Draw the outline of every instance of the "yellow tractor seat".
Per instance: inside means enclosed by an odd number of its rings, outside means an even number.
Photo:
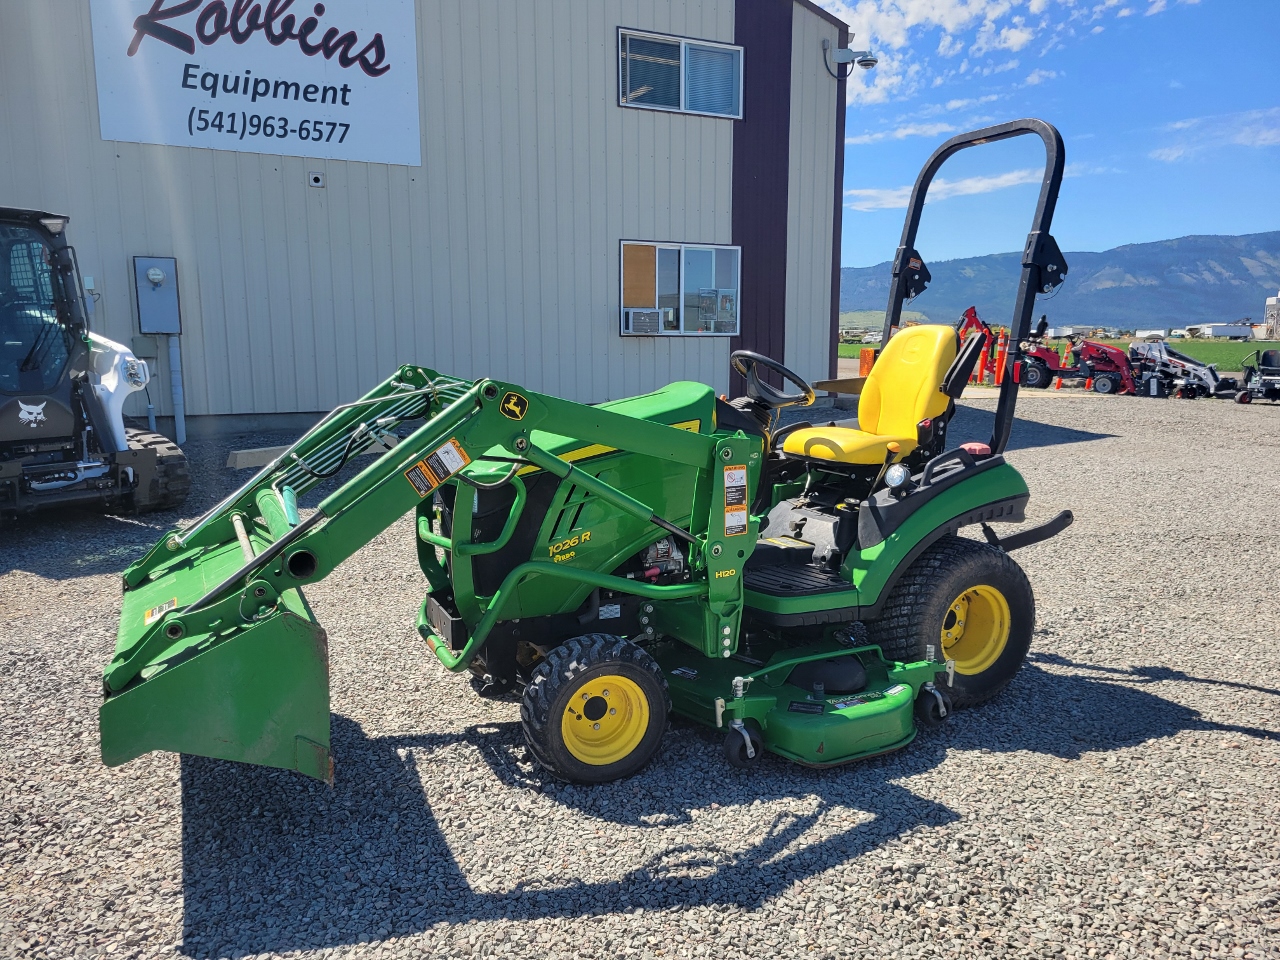
[[[914,450],[918,442],[918,423],[944,414],[951,400],[941,389],[944,377],[954,361],[958,350],[958,335],[950,326],[924,324],[899,331],[885,346],[867,378],[860,396],[858,410],[859,429],[833,426],[803,428],[786,435],[783,442],[783,452],[790,455],[849,464],[881,464],[886,460],[888,443],[897,442],[901,448],[896,460],[901,460]]]

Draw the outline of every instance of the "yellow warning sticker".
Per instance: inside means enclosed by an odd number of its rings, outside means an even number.
[[[740,506],[729,506],[725,508],[725,536],[731,536],[746,534],[748,524],[748,513],[746,505]]]
[[[405,471],[404,475],[421,498],[425,497],[449,478],[471,462],[469,457],[456,439],[450,439],[426,457]]]
[[[176,608],[178,604],[178,600],[175,596],[174,598],[148,610],[144,614],[144,625],[148,626],[163,617],[165,613]]]

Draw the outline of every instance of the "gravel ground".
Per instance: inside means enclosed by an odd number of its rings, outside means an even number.
[[[421,589],[407,522],[398,523],[308,594],[330,636],[337,782],[333,789],[290,773],[157,753],[112,770],[99,764],[96,719],[101,666],[112,650],[119,600],[118,573],[176,517],[112,518],[79,512],[41,517],[0,533],[0,954],[7,956],[437,956],[1280,957],[1280,600],[1273,584],[1280,557],[1275,518],[1280,409],[1205,401],[1024,399],[1010,458],[1028,477],[1037,521],[1070,506],[1078,520],[1063,536],[1016,554],[1034,583],[1040,616],[1031,660],[1007,693],[893,756],[819,773],[768,757],[751,773],[730,769],[713,734],[677,721],[656,764],[628,781],[586,790],[551,783],[523,757],[516,703],[483,701],[428,657],[411,628]],[[184,511],[194,516],[238,478],[222,467],[228,447],[281,442],[275,436],[191,443],[199,483]],[[964,405],[951,437],[986,439],[993,402]]]

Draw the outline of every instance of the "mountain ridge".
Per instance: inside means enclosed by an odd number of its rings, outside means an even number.
[[[1112,326],[1127,329],[1181,327],[1195,323],[1237,321],[1247,316],[1261,322],[1266,300],[1280,291],[1280,234],[1280,230],[1243,235],[1192,235],[1168,240],[1123,245],[1101,252],[1065,252],[1069,275],[1056,293],[1037,298],[1036,314],[1046,313],[1053,325]],[[1020,251],[931,263],[923,250],[933,279],[927,291],[909,305],[935,322],[953,322],[971,304],[991,323],[1009,323],[1020,270]],[[884,308],[888,295],[891,262],[887,261],[870,267],[841,268],[840,312]]]

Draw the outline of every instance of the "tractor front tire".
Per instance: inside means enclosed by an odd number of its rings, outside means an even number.
[[[956,707],[976,706],[993,697],[1011,681],[1021,667],[1029,650],[1035,620],[1034,595],[1025,573],[1009,555],[995,546],[956,536],[944,536],[917,558],[894,586],[878,619],[868,624],[868,641],[879,645],[887,658],[911,663],[932,657],[955,661],[954,684],[946,690]]]
[[[617,636],[593,634],[571,639],[552,650],[533,672],[523,694],[520,722],[531,754],[546,770],[559,779],[579,783],[603,783],[629,776],[644,767],[657,753],[668,723],[670,704],[666,681],[659,666],[645,650]]]
[[[1102,374],[1095,377],[1093,383],[1093,388],[1095,392],[1106,395],[1118,393],[1121,386],[1120,377],[1107,374]]]
[[[147,481],[140,481],[132,496],[132,506],[139,513],[173,509],[181,505],[187,498],[191,484],[188,462],[184,453],[177,445],[162,435],[135,429],[127,429],[127,438],[130,449],[153,449],[156,455],[155,472]]]
[[[1235,394],[1234,401],[1238,404],[1248,404],[1252,402],[1252,396],[1249,390],[1241,390]]]
[[[1043,361],[1033,360],[1027,363],[1023,370],[1023,385],[1028,388],[1037,389],[1045,389],[1049,387],[1052,377],[1048,367]]]

